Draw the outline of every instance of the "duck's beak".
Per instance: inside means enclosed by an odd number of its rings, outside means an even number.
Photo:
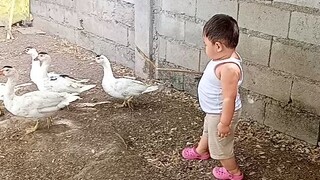
[[[3,72],[3,70],[0,70],[0,75],[4,75]]]
[[[39,61],[41,60],[37,57],[33,60],[35,61]]]

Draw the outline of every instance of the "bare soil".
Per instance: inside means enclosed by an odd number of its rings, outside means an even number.
[[[91,78],[90,83],[97,84],[97,87],[81,95],[82,99],[74,103],[70,107],[60,111],[54,117],[54,124],[49,130],[42,124],[40,129],[32,134],[24,135],[26,129],[34,125],[35,120],[16,117],[7,112],[0,119],[0,179],[13,180],[39,179],[70,180],[80,179],[101,180],[110,179],[114,180],[187,179],[214,179],[211,174],[211,169],[219,163],[213,160],[205,161],[187,161],[181,158],[180,152],[186,145],[196,142],[201,134],[204,114],[200,111],[196,99],[191,96],[168,87],[159,92],[140,96],[134,100],[135,106],[133,110],[126,108],[115,108],[114,104],[122,102],[109,96],[101,89],[102,68],[92,60],[95,54],[69,43],[65,40],[46,35],[24,35],[14,30],[15,39],[0,42],[0,59],[1,65],[11,65],[19,69],[21,82],[30,82],[29,73],[31,61],[30,57],[22,52],[26,46],[32,46],[49,53],[53,59],[52,71],[71,75],[78,78]],[[238,127],[236,142],[236,153],[238,161],[248,180],[301,180],[313,180],[320,179],[320,160],[319,149],[253,122],[247,121],[245,116]],[[114,73],[118,76],[128,75],[133,77],[133,72],[129,69],[113,63]],[[110,101],[110,103],[89,107],[78,107],[77,104],[87,102],[99,102],[101,101]],[[20,94],[37,89],[32,85],[19,92]],[[5,78],[1,77],[0,82],[6,82]],[[147,82],[155,82],[153,79]]]

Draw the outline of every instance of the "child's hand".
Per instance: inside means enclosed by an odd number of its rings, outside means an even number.
[[[223,124],[221,122],[219,123],[217,129],[218,127],[218,136],[222,138],[224,137],[228,137],[226,136],[230,135],[230,126],[227,126]]]

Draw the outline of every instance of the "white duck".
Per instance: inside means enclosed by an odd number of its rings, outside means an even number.
[[[38,53],[35,48],[30,47],[26,47],[25,50],[26,53],[30,55],[31,55],[32,63],[31,65],[30,76],[31,81],[35,83],[36,85],[39,79],[39,74],[38,76],[40,69],[40,63],[39,61],[35,61],[35,59],[38,55]]]
[[[5,92],[6,90],[5,83],[0,83],[0,101],[3,101]],[[32,85],[32,83],[26,83],[22,84],[15,86],[14,90],[15,92],[19,90],[20,88],[25,86]],[[0,116],[4,115],[3,108],[4,108],[1,104],[0,106]]]
[[[72,94],[66,93],[47,92],[35,91],[24,94],[20,96],[17,96],[14,91],[14,88],[17,83],[18,79],[18,73],[16,69],[10,66],[4,66],[0,71],[0,75],[4,75],[8,79],[6,85],[6,89],[4,97],[4,103],[5,107],[8,111],[14,115],[24,117],[30,117],[34,118],[49,117],[59,110],[69,105],[69,103],[74,101],[80,98],[80,97]],[[37,129],[39,124],[39,119],[36,124],[28,133],[33,132]]]
[[[26,54],[28,54],[31,56],[32,62],[30,73],[30,77],[31,81],[37,84],[39,79],[41,79],[39,75],[41,72],[41,65],[40,61],[35,60],[38,55],[38,53],[36,49],[32,47],[26,47],[25,50]],[[69,79],[69,81],[77,82],[78,83],[82,83],[87,82],[90,80],[88,79],[79,79],[81,80],[75,79],[67,75],[58,74],[54,72],[50,72],[49,71],[48,76],[50,79],[54,79],[60,77],[64,78]]]
[[[39,90],[42,91],[62,92],[75,93],[80,93],[86,91],[95,87],[97,85],[86,85],[76,81],[72,80],[69,78],[65,78],[65,76],[63,75],[53,77],[49,77],[47,73],[51,62],[51,58],[48,54],[44,52],[40,52],[35,60],[38,61],[42,62],[42,65],[41,65],[39,77],[42,78],[36,84]]]
[[[158,86],[150,86],[140,81],[134,80],[135,79],[121,78],[115,78],[113,74],[110,62],[106,56],[102,55],[97,55],[95,61],[96,59],[96,62],[102,65],[104,69],[104,74],[102,82],[102,86],[105,92],[109,94],[110,96],[124,100],[122,107],[127,105],[130,108],[132,108],[132,100],[134,96],[138,96],[142,94],[158,90]]]
[[[0,83],[0,101],[3,101],[5,92],[6,90],[6,83]],[[21,89],[22,87],[32,85],[32,83],[23,83],[25,84],[16,85],[14,88],[14,90],[15,92]]]

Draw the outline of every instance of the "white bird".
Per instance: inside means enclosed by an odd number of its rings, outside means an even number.
[[[5,83],[0,83],[0,101],[3,101],[5,92],[6,90]],[[22,87],[32,85],[32,83],[23,83],[25,84],[21,84],[14,87],[14,90],[15,92],[21,89]],[[1,104],[0,106],[0,116],[4,115],[3,108],[4,108]]]
[[[123,99],[124,101],[122,105],[122,107],[127,105],[130,108],[132,108],[132,101],[133,97],[138,96],[142,94],[158,90],[158,86],[151,86],[144,83],[143,82],[132,79],[124,78],[115,78],[113,74],[110,62],[106,56],[102,55],[97,55],[95,61],[96,59],[96,62],[102,65],[104,69],[104,74],[102,82],[102,86],[105,92],[111,96],[116,98]]]
[[[41,62],[36,60],[35,60],[38,55],[38,53],[36,49],[32,47],[26,47],[25,49],[25,53],[30,55],[32,60],[31,68],[30,73],[30,77],[31,81],[37,84],[38,82],[41,78],[39,75],[41,72]],[[69,81],[71,81],[79,83],[84,83],[89,81],[89,79],[79,79],[81,80],[75,79],[67,75],[59,74],[58,74],[54,72],[49,72],[48,75],[49,78],[52,79],[59,78],[57,77],[69,79]]]
[[[42,91],[62,92],[75,93],[80,93],[86,91],[95,87],[97,85],[88,85],[72,80],[69,78],[65,78],[65,76],[63,75],[51,77],[49,77],[47,72],[51,62],[51,58],[48,54],[44,52],[40,52],[35,60],[38,61],[42,62],[39,75],[40,79],[36,84],[39,90]]]
[[[35,91],[24,94],[20,96],[16,95],[14,91],[14,88],[17,83],[19,75],[16,69],[10,66],[4,66],[0,71],[0,75],[4,75],[8,79],[6,83],[6,88],[4,96],[4,103],[5,107],[8,111],[14,115],[23,117],[40,118],[45,117],[49,117],[59,110],[67,106],[72,102],[80,98],[79,96],[73,94],[65,93],[49,92]],[[37,124],[27,133],[33,132],[37,129],[39,124],[39,120],[37,118]]]
[[[31,55],[32,63],[31,65],[30,76],[31,81],[35,83],[36,85],[39,79],[40,66],[40,61],[35,61],[35,60],[38,55],[38,53],[35,48],[30,47],[26,47],[25,50],[26,53],[30,55]]]
[[[0,101],[3,101],[6,88],[5,85],[6,87],[6,83],[0,83]],[[23,83],[25,84],[16,85],[14,88],[14,90],[15,92],[19,90],[23,87],[28,86],[33,84],[31,83]]]

